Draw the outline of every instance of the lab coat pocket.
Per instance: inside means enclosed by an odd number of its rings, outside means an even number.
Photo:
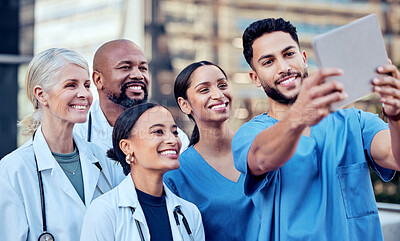
[[[375,201],[372,185],[370,179],[370,175],[368,165],[366,162],[343,166],[337,167],[337,173],[341,191],[343,201],[346,213],[346,216],[348,219],[360,217],[378,213],[377,207]]]

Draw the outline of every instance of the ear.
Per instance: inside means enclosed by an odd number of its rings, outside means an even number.
[[[302,57],[304,64],[305,62],[306,68],[308,65],[306,52],[304,50],[302,53]]]
[[[119,146],[122,151],[125,155],[129,154],[133,155],[133,145],[132,140],[128,139],[121,139],[119,143]]]
[[[47,94],[42,87],[37,85],[37,86],[34,87],[34,94],[40,105],[45,106],[49,105],[48,104],[48,99],[47,101],[48,96]]]
[[[103,77],[101,73],[97,71],[94,71],[92,74],[93,83],[94,83],[98,90],[101,90],[103,87]]]
[[[252,79],[254,83],[257,87],[261,87],[262,86],[257,74],[254,70],[251,70],[249,73],[250,78]]]
[[[178,97],[178,102],[179,106],[184,113],[188,115],[191,114],[192,110],[192,109],[188,101],[181,97]]]

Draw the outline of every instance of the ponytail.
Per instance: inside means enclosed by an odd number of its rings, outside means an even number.
[[[35,95],[35,87],[38,86],[42,87],[44,91],[48,92],[53,89],[56,84],[60,82],[60,69],[68,64],[74,64],[84,69],[89,73],[89,67],[86,60],[81,55],[74,51],[62,48],[50,48],[36,55],[28,65],[25,78],[25,88],[28,99],[32,104],[34,111],[18,123],[18,125],[24,128],[22,132],[23,135],[33,135],[41,123],[42,119],[41,115],[42,113],[38,100]]]
[[[115,153],[113,148],[112,148],[107,151],[107,157],[108,157],[113,160],[117,162],[120,162],[121,166],[122,166],[124,175],[127,176],[130,172],[130,166],[128,165],[123,165],[123,164],[117,156],[116,153]]]
[[[23,127],[22,134],[25,136],[32,136],[35,131],[37,130],[41,123],[41,112],[39,109],[35,109],[31,114],[25,117],[25,118],[18,122],[18,126]]]
[[[196,122],[193,123],[195,124],[194,127],[190,140],[189,146],[195,145],[195,144],[199,142],[200,138],[200,135],[198,127],[196,123]]]

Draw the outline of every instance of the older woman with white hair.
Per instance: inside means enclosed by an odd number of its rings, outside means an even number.
[[[24,145],[6,156],[0,162],[0,209],[3,213],[0,217],[0,240],[4,241],[69,240],[79,240],[84,215],[87,207],[94,199],[112,188],[110,182],[109,163],[101,150],[77,136],[73,135],[74,124],[85,122],[88,111],[93,99],[90,89],[89,67],[83,57],[74,51],[63,49],[53,48],[40,53],[33,59],[28,67],[25,84],[27,96],[34,106],[34,112],[19,123],[25,127],[25,133],[33,136]]]

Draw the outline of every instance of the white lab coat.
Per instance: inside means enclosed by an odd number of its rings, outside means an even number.
[[[144,236],[144,240],[150,241],[150,235],[146,220],[142,209],[138,200],[137,195],[133,181],[129,174],[121,183],[120,185],[96,200],[90,205],[84,219],[84,223],[82,228],[81,241],[131,241],[129,240],[141,241],[135,219],[138,220]],[[179,215],[180,225],[179,230],[174,218],[173,211],[177,205],[180,205],[183,212],[189,224],[195,241],[205,241],[204,231],[200,212],[196,206],[178,197],[174,194],[164,185],[167,209],[173,238],[174,241],[182,241],[180,233],[183,235],[183,240],[190,240],[187,232],[183,224],[181,215]],[[135,210],[133,213],[131,207]]]
[[[51,153],[39,126],[33,141],[31,139],[18,149],[4,157],[0,162],[0,209],[2,213],[0,217],[0,241],[37,241],[39,236],[42,232],[42,218],[39,186],[34,153],[38,163],[38,167],[42,174],[47,224],[47,229],[57,241],[75,241],[79,239],[83,219],[88,205],[102,193],[95,187],[106,193],[110,188],[99,168],[94,163],[99,162],[107,179],[111,179],[108,165],[102,155],[103,153],[97,146],[88,143],[77,135],[73,137],[78,150],[81,164],[83,178],[85,205],[66,175]]]

